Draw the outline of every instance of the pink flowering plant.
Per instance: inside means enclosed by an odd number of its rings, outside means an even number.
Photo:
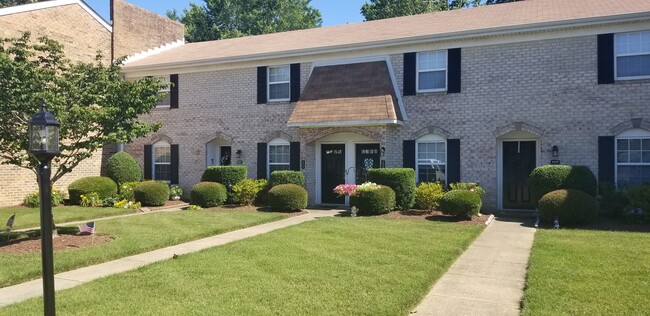
[[[370,182],[366,182],[360,185],[352,184],[340,184],[334,188],[333,192],[338,194],[340,196],[358,196],[364,192],[373,191],[379,189],[381,186],[375,183]]]
[[[355,196],[357,193],[357,185],[355,184],[340,184],[333,189],[333,192],[338,194],[340,196]]]

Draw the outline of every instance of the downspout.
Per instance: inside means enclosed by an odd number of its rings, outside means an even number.
[[[111,33],[111,63],[115,61],[115,37],[114,20],[115,22],[114,15],[114,0],[110,0],[110,13]]]

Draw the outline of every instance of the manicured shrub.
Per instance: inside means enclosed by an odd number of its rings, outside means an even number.
[[[422,182],[417,188],[415,192],[415,203],[419,208],[431,211],[439,207],[439,202],[444,193],[441,183],[435,182]]]
[[[258,194],[267,186],[268,181],[265,179],[254,180],[252,179],[245,179],[234,185],[232,189],[235,200],[242,204],[250,205],[254,203],[256,199]]]
[[[385,214],[395,209],[396,201],[396,195],[394,190],[389,187],[384,185],[385,186],[380,186],[374,190],[367,190],[362,192],[357,196],[351,196],[351,205],[358,207],[358,214],[363,215],[376,215]]]
[[[81,196],[90,193],[95,192],[99,195],[100,199],[104,199],[117,196],[117,184],[111,178],[95,176],[93,177],[89,177],[81,178],[73,182],[68,186],[68,190],[70,203],[76,205],[80,204]]]
[[[183,194],[184,192],[183,188],[178,185],[171,185],[169,189],[169,198],[172,199],[176,197],[180,198]]]
[[[142,180],[142,172],[141,167],[137,161],[132,156],[126,152],[118,152],[110,157],[107,162],[106,170],[108,176],[116,182],[120,184],[128,182],[136,182]]]
[[[553,223],[557,217],[561,225],[571,225],[588,223],[597,218],[599,210],[598,204],[595,198],[584,192],[574,189],[563,189],[550,192],[544,195],[539,201],[538,207],[541,219],[548,223]]]
[[[415,191],[416,187],[415,170],[408,168],[381,168],[379,169],[372,169],[368,170],[368,181],[374,182],[380,185],[384,185],[388,186],[394,190],[396,195],[396,209],[405,210],[411,208],[415,201]]]
[[[40,200],[39,191],[34,191],[26,196],[24,199],[23,204],[24,205],[31,208],[40,207]],[[64,200],[63,192],[52,188],[51,201],[51,206],[58,206],[62,204]]]
[[[599,201],[600,211],[608,216],[616,218],[621,218],[624,216],[624,212],[626,208],[630,204],[628,199],[625,194],[622,190],[619,190],[612,184],[607,183],[600,185],[600,190]]]
[[[477,193],[481,198],[486,193],[484,189],[476,183],[470,182],[459,182],[457,183],[453,183],[449,185],[451,190],[466,190]]]
[[[459,189],[446,192],[440,200],[439,205],[440,211],[447,215],[452,215],[458,217],[471,217],[479,214],[482,204],[480,196],[475,192]]]
[[[304,209],[307,207],[308,199],[307,191],[301,186],[293,184],[281,184],[270,189],[268,194],[269,206],[276,211],[295,211]]]
[[[201,179],[202,182],[216,182],[222,184],[227,187],[232,186],[243,180],[247,178],[247,167],[243,166],[213,166],[207,168],[204,172]]]
[[[144,206],[163,206],[167,202],[169,194],[169,188],[167,184],[163,182],[147,181],[141,183],[137,186],[135,188],[133,192],[135,201],[140,203]]]
[[[596,198],[597,190],[597,182],[595,176],[588,167],[584,166],[552,165],[546,165],[535,168],[531,173],[529,178],[529,182],[532,198],[536,201],[549,192],[561,189],[574,189],[582,191]]]
[[[305,180],[303,172],[298,171],[284,170],[279,171],[272,171],[270,178],[271,186],[274,186],[282,184],[294,184],[305,187]]]
[[[222,184],[214,182],[202,182],[193,186],[190,193],[191,199],[191,204],[200,206],[205,208],[214,207],[222,204],[226,201],[227,197],[227,192],[226,187]]]
[[[627,187],[623,192],[623,194],[629,203],[625,208],[624,215],[628,222],[642,224],[650,223],[650,184],[643,184],[645,185]]]

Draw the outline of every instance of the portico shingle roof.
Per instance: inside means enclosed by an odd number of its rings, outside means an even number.
[[[401,118],[394,86],[389,73],[388,67],[385,61],[315,67],[303,92],[288,122],[289,126],[313,127],[326,126],[397,124]]]
[[[527,28],[564,27],[575,24],[606,20],[637,15],[650,17],[650,1],[646,0],[526,0],[519,2],[440,12],[358,23],[230,39],[187,44],[140,60],[129,62],[125,65],[125,70],[178,65],[189,63],[215,63],[294,54],[306,54],[338,49],[357,48],[366,45],[390,46],[412,41],[451,38],[463,35],[474,35],[478,36],[492,32],[514,32]]]

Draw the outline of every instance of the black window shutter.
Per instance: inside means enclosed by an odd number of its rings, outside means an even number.
[[[299,100],[300,94],[301,79],[300,76],[300,65],[299,63],[297,64],[291,64],[290,67],[290,102],[296,102]]]
[[[263,104],[267,103],[267,68],[268,67],[264,66],[262,67],[258,67],[257,70],[257,104]]]
[[[447,93],[461,93],[461,48],[456,48],[454,49],[448,49],[448,82]]]
[[[171,184],[178,184],[179,182],[179,145],[177,144],[172,144],[171,147],[171,178],[170,180]]]
[[[266,179],[267,177],[267,143],[257,143],[257,178],[260,179]]]
[[[171,86],[170,89],[170,108],[178,108],[179,106],[179,85],[178,74],[171,74],[170,77]]]
[[[447,185],[453,183],[457,183],[461,181],[460,176],[461,172],[460,167],[460,139],[448,139],[447,142]]]
[[[614,70],[614,34],[600,34],[597,38],[598,70],[598,84],[611,84],[615,82],[614,77],[615,77]]]
[[[415,169],[416,165],[415,164],[415,141],[413,140],[404,140],[403,143],[403,167],[406,168],[410,168]]]
[[[147,180],[151,180],[152,178],[152,145],[144,145],[144,179]]]
[[[598,179],[600,185],[615,185],[615,139],[613,136],[602,136],[598,138]]]
[[[408,96],[412,95],[416,95],[416,53],[405,53],[403,57],[403,76],[404,74],[403,83],[403,95]]]
[[[291,142],[290,145],[290,170],[299,171],[300,171],[300,142]]]

